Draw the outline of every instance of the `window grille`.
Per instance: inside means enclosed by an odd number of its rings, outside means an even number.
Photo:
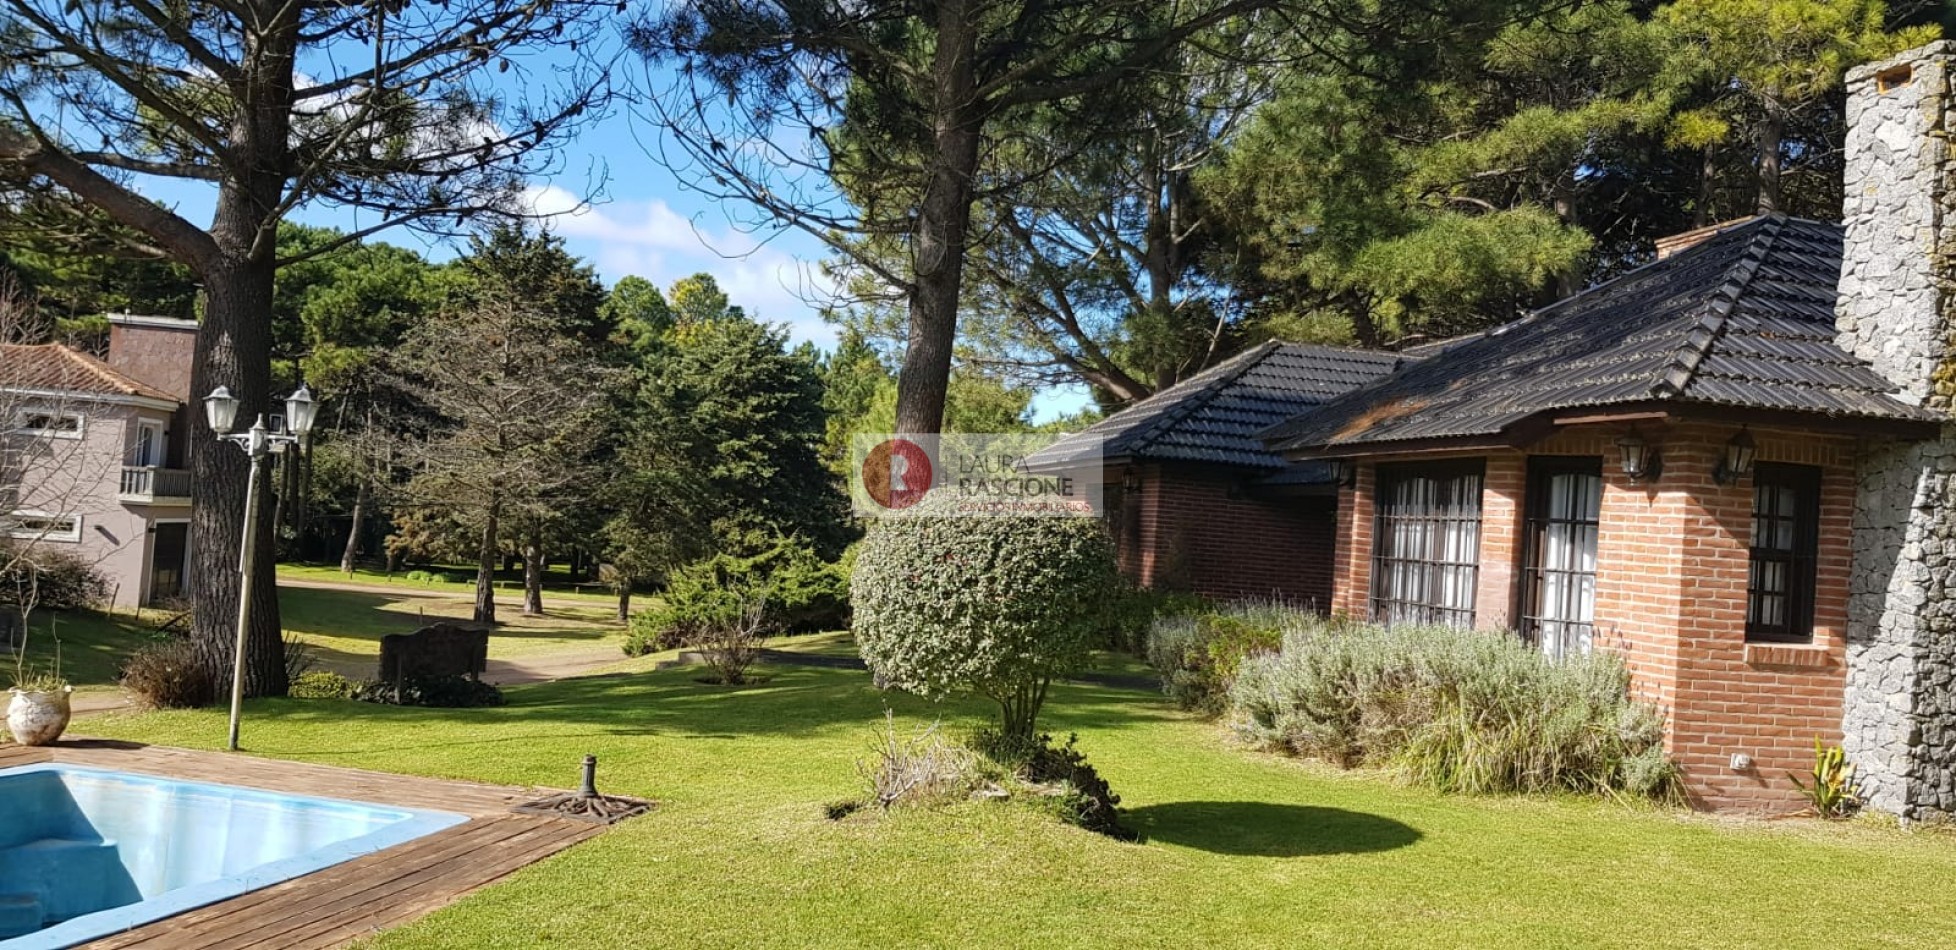
[[[1376,498],[1372,615],[1379,622],[1468,626],[1473,625],[1480,550],[1481,508],[1484,461],[1380,466]]]

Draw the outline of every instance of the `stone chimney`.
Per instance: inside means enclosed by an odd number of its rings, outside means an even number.
[[[186,404],[191,403],[191,378],[198,323],[194,320],[170,317],[109,314],[110,336],[107,362],[113,368],[138,381],[173,395]]]
[[[1948,423],[1938,439],[1919,443],[1865,442],[1854,521],[1843,721],[1844,744],[1871,806],[1910,818],[1956,814],[1956,654],[1956,434]],[[1947,137],[1952,115],[1951,83],[1956,44],[1943,40],[1848,73],[1844,203],[1845,247],[1837,301],[1837,343],[1868,362],[1899,388],[1898,399],[1947,412],[1956,393],[1956,354],[1951,321],[1956,315],[1956,172]]]

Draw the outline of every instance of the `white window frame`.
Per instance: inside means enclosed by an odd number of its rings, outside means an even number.
[[[83,516],[79,514],[63,514],[34,509],[19,509],[7,516],[6,530],[11,538],[31,541],[80,542],[83,530]],[[65,519],[70,523],[67,530],[26,529],[19,526],[18,519],[29,518],[56,520]]]
[[[27,408],[19,411],[15,420],[15,432],[38,437],[77,440],[83,438],[86,427],[86,415],[80,412],[69,410],[41,409]],[[46,416],[52,418],[73,419],[75,424],[73,430],[32,427],[28,426],[28,419],[34,416]]]
[[[165,423],[149,419],[138,419],[136,423],[135,438],[130,447],[130,465],[137,467],[162,468],[166,456],[166,446],[164,442],[166,431]],[[152,433],[149,456],[155,461],[140,461],[134,458],[137,449],[142,448],[144,432]]]

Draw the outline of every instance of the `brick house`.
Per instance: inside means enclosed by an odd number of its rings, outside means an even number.
[[[118,608],[149,604],[187,593],[190,547],[191,490],[183,434],[189,432],[188,399],[190,362],[197,326],[193,320],[111,315],[109,359],[104,361],[64,345],[0,345],[0,404],[14,417],[0,422],[0,527],[13,541],[73,553],[108,578]]]
[[[1844,225],[1771,216],[1706,228],[1660,242],[1658,261],[1485,333],[1428,347],[1393,371],[1254,434],[1289,465],[1328,464],[1336,491],[1330,609],[1381,622],[1451,623],[1520,636],[1553,656],[1604,648],[1625,657],[1635,690],[1667,713],[1667,748],[1701,807],[1783,811],[1799,802],[1787,775],[1811,768],[1813,741],[1844,746],[1871,807],[1909,817],[1956,815],[1956,382],[1956,219],[1956,162],[1945,133],[1956,121],[1956,43],[1940,42],[1849,74]],[[1123,549],[1143,567],[1162,558],[1161,512],[1175,512],[1179,524],[1222,523],[1221,538],[1255,539],[1212,557],[1238,571],[1269,542],[1242,519],[1257,517],[1188,490],[1152,488],[1143,480],[1141,530]],[[1298,548],[1270,544],[1269,562],[1320,585]],[[1187,514],[1151,499],[1193,495]],[[1272,517],[1315,549],[1316,535]],[[1237,467],[1210,470],[1245,486]]]
[[[1267,342],[1133,405],[1035,454],[1028,462],[1035,469],[1058,470],[1086,456],[1101,459],[1108,515],[1123,571],[1145,587],[1191,591],[1218,598],[1277,598],[1322,609],[1329,603],[1336,497],[1332,466],[1318,462],[1291,463],[1265,449],[1255,433],[1392,370],[1402,360],[1392,353]]]
[[[1896,398],[1896,386],[1835,343],[1834,308],[1843,242],[1838,225],[1767,216],[1712,231],[1660,261],[1472,339],[1265,432],[1271,447],[1295,460],[1336,460],[1341,468],[1333,611],[1388,622],[1446,623],[1516,632],[1552,656],[1610,648],[1627,658],[1638,692],[1668,712],[1670,750],[1699,802],[1711,806],[1783,807],[1794,799],[1785,773],[1810,767],[1813,739],[1841,740],[1857,461],[1872,439],[1914,440],[1935,434],[1937,414]]]

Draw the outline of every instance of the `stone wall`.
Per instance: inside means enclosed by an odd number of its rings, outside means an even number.
[[[1950,576],[1950,557],[1956,553],[1956,503],[1950,478],[1956,474],[1956,427],[1945,427],[1939,440],[1918,444],[1873,443],[1865,447],[1859,467],[1848,619],[1842,747],[1857,765],[1871,806],[1910,817],[1956,812],[1956,776],[1947,766],[1956,751],[1956,579]],[[1947,411],[1956,392],[1952,358],[1952,254],[1956,254],[1954,173],[1946,137],[1956,45],[1944,40],[1849,73],[1844,212],[1846,243],[1837,309],[1838,340],[1844,349],[1869,361],[1900,389],[1900,398]]]

